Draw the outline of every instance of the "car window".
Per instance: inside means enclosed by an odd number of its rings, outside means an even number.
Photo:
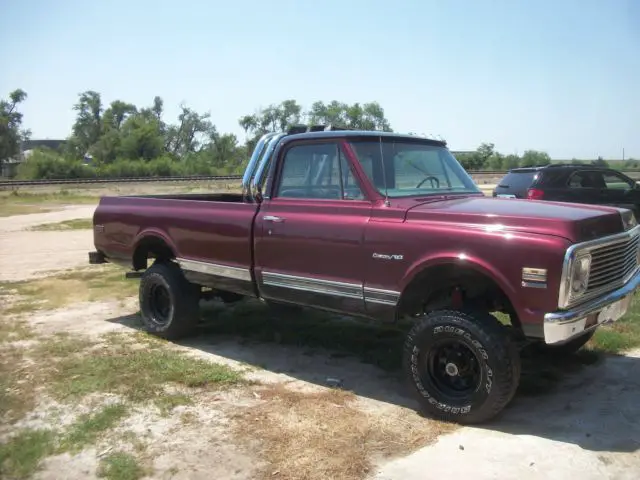
[[[349,142],[370,182],[382,194],[394,198],[411,196],[440,195],[444,192],[451,194],[481,193],[471,178],[445,146],[431,144],[417,139],[403,140],[384,138],[373,140],[367,138],[353,139]]]
[[[364,197],[347,161],[338,145],[334,143],[323,143],[321,144],[309,144],[294,146],[287,151],[283,160],[281,179],[277,192],[277,197],[320,199],[363,199]]]
[[[611,172],[608,172],[603,174],[603,179],[607,189],[611,189],[626,190],[633,188],[633,185],[625,178],[615,173]]]
[[[537,178],[538,172],[534,171],[524,171],[522,172],[510,172],[501,179],[498,186],[503,188],[507,188],[519,190],[523,190],[529,188],[532,184]]]
[[[568,186],[571,188],[601,188],[603,184],[602,175],[601,177],[600,172],[586,171],[577,171],[571,175],[568,181]]]

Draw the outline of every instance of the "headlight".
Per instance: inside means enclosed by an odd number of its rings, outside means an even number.
[[[574,261],[572,267],[570,278],[570,297],[573,299],[580,296],[586,292],[588,286],[588,282],[591,263],[591,254],[580,254]]]

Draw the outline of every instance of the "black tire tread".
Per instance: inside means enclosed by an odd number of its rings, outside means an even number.
[[[487,312],[473,311],[438,310],[427,313],[415,323],[408,335],[404,345],[403,356],[403,365],[411,385],[411,389],[416,395],[427,415],[438,419],[457,423],[472,424],[486,421],[499,414],[513,398],[519,385],[521,370],[520,354],[516,344],[511,338],[502,324],[492,315]],[[472,330],[474,335],[485,346],[488,353],[497,359],[498,368],[493,369],[494,373],[493,388],[499,388],[499,393],[491,398],[491,402],[475,411],[462,415],[455,415],[432,407],[417,390],[411,378],[411,362],[413,346],[413,340],[426,330],[438,323],[442,323],[443,319],[449,324]]]
[[[145,271],[140,280],[139,299],[142,321],[147,332],[168,340],[176,340],[192,334],[197,326],[199,318],[199,301],[200,297],[198,286],[187,281],[178,265],[170,261],[156,262]],[[145,313],[143,309],[143,298],[146,286],[150,282],[163,282],[167,284],[172,296],[174,309],[173,317],[165,328],[160,329],[150,322],[145,320]]]

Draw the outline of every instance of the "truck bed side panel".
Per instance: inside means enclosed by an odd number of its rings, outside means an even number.
[[[129,197],[103,197],[94,216],[94,225],[101,225],[102,233],[97,229],[94,235],[96,248],[104,253],[110,261],[131,266],[136,247],[149,235],[163,238],[172,249],[177,259],[190,280],[201,284],[246,294],[254,294],[251,271],[252,259],[252,224],[256,209],[255,203],[201,201],[184,199]]]

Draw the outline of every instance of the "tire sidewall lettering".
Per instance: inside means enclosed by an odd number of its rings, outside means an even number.
[[[493,384],[493,370],[489,364],[490,358],[487,350],[482,343],[472,336],[468,330],[454,325],[437,325],[431,328],[431,332],[434,338],[442,335],[449,336],[456,336],[464,338],[468,344],[472,345],[475,352],[483,361],[481,372],[481,388],[482,394],[485,398],[490,395]],[[423,397],[433,406],[442,412],[453,415],[464,415],[471,412],[473,405],[457,406],[449,405],[433,397],[426,389],[420,377],[419,361],[421,350],[416,341],[416,335],[409,335],[408,340],[413,344],[410,353],[410,368],[413,384],[420,394]]]

